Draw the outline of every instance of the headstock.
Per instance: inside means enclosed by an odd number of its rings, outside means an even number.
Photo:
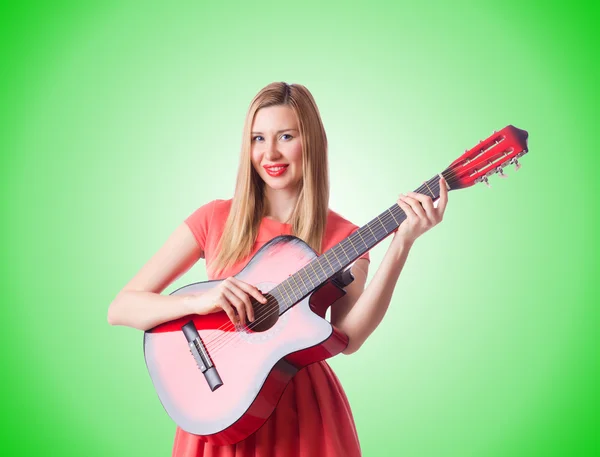
[[[504,178],[508,176],[503,173],[503,168],[511,164],[515,164],[515,171],[521,167],[517,159],[528,152],[527,145],[528,132],[510,125],[493,134],[488,138],[481,141],[474,147],[467,151],[453,162],[442,174],[452,190],[469,187],[479,182],[485,182],[489,187],[488,176],[497,173]]]

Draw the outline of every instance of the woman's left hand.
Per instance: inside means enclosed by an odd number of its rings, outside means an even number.
[[[441,177],[439,182],[440,192],[440,196],[437,209],[433,204],[431,197],[420,193],[412,192],[406,194],[400,194],[397,203],[405,213],[407,217],[400,225],[395,234],[394,239],[399,236],[402,241],[412,244],[421,235],[442,221],[444,212],[448,201],[448,192],[445,181]]]

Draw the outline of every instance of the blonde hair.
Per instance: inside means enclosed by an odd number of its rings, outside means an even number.
[[[297,116],[302,144],[302,164],[303,176],[299,186],[299,196],[291,217],[292,234],[306,242],[313,250],[320,254],[322,241],[325,231],[329,201],[329,177],[327,151],[327,139],[318,108],[311,93],[303,85],[274,82],[261,89],[251,102],[244,124],[240,158],[235,189],[231,207],[217,250],[218,254],[210,265],[216,275],[248,256],[252,251],[266,208],[264,194],[264,182],[253,167],[251,161],[251,129],[257,111],[262,108],[284,105],[290,107]]]

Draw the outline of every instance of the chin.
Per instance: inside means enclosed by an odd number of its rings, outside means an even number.
[[[290,183],[272,183],[266,182],[267,186],[275,190],[281,190],[290,188],[292,187],[288,184]]]

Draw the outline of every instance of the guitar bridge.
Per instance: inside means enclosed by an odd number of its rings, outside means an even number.
[[[211,391],[215,391],[218,388],[223,385],[223,383],[207,351],[193,322],[193,320],[182,326],[182,331],[187,339],[191,354],[194,358],[199,369],[203,373]]]

